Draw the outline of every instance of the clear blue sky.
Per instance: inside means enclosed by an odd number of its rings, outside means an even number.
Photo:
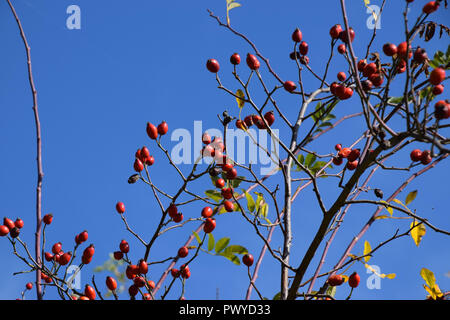
[[[66,251],[72,246],[74,236],[85,229],[89,231],[89,242],[97,246],[94,261],[83,270],[83,285],[89,279],[94,267],[103,263],[123,238],[130,241],[133,261],[141,258],[144,250],[126,231],[114,208],[116,201],[126,202],[129,224],[148,240],[159,218],[159,210],[150,191],[144,184],[128,185],[126,181],[133,170],[134,151],[146,144],[156,159],[151,178],[161,188],[174,193],[179,182],[174,172],[145,134],[146,121],[157,123],[167,120],[170,130],[181,127],[192,131],[194,120],[202,120],[205,128],[218,127],[217,114],[227,108],[235,115],[237,110],[235,100],[218,90],[214,76],[205,69],[205,61],[212,56],[221,62],[223,83],[235,90],[239,87],[232,81],[228,59],[233,52],[239,52],[243,58],[251,48],[208,17],[207,7],[224,18],[225,0],[156,2],[152,1],[15,0],[15,5],[30,42],[42,124],[44,164],[43,212],[53,212],[55,219],[47,233],[47,243],[62,242]],[[33,246],[36,169],[35,158],[35,132],[24,50],[15,22],[5,1],[0,1],[0,149],[1,157],[0,176],[1,214],[14,219],[20,217],[25,220],[22,238]],[[311,67],[321,73],[329,50],[328,28],[341,22],[339,1],[242,1],[242,7],[231,11],[232,25],[253,40],[283,79],[296,79],[296,66],[288,57],[292,49],[291,32],[300,26],[305,41],[309,42]],[[450,290],[450,279],[444,275],[450,271],[449,238],[428,230],[418,249],[409,237],[401,239],[380,250],[370,262],[381,267],[382,273],[397,273],[395,280],[382,280],[380,290],[368,290],[364,284],[368,276],[362,264],[354,265],[349,271],[359,271],[363,284],[353,293],[355,299],[422,299],[425,294],[419,273],[422,266],[432,270],[441,288]],[[242,299],[248,284],[246,269],[221,258],[203,254],[191,267],[192,274],[186,290],[186,299],[215,299],[218,287],[221,299]],[[416,188],[420,192],[411,207],[434,224],[450,230],[447,199],[450,175],[447,161],[408,186],[400,199]],[[293,264],[297,265],[311,240],[321,214],[308,190],[299,197],[294,207],[294,237]],[[4,238],[0,243],[1,299],[16,299],[27,281],[33,281],[33,275],[11,276],[13,272],[26,268],[12,253],[9,242]],[[237,213],[220,216],[214,234],[217,239],[229,235],[232,243],[246,246],[256,258],[263,244]],[[380,52],[384,42],[403,42],[402,12],[404,1],[388,1],[373,48]],[[371,207],[361,206],[351,209],[328,257],[326,267],[333,266],[344,248],[373,212]],[[362,56],[372,32],[365,27],[368,15],[362,1],[347,1],[350,22],[356,31],[355,48],[357,55]],[[348,123],[311,146],[323,153],[330,153],[335,143],[349,144],[363,129],[363,118]],[[152,252],[155,261],[174,254],[196,226],[192,224],[160,238]],[[364,240],[368,240],[373,246],[391,236],[397,228],[406,229],[410,220],[383,220],[376,223],[358,244],[353,253],[361,253]],[[257,283],[260,292],[270,298],[279,291],[279,267],[267,255]],[[370,186],[382,188],[388,196],[410,173],[380,172]],[[82,30],[67,30],[66,25],[66,8],[73,3],[81,6]],[[298,108],[298,100],[285,94],[278,94],[280,105],[292,117]],[[414,43],[425,47],[430,55],[437,49],[445,50],[449,42],[445,35],[424,45],[421,40]],[[336,117],[359,110],[358,98],[338,104]],[[326,179],[321,188],[328,206],[336,194],[336,184]],[[343,58],[337,54],[329,73],[331,82],[338,71],[346,71]],[[186,218],[199,216],[202,205],[196,204],[183,211]],[[439,22],[449,22],[449,12],[442,8],[432,16]],[[318,82],[305,71],[304,80],[307,90],[313,90]],[[400,154],[394,164],[408,165],[409,148]],[[156,282],[161,274],[162,266],[150,269],[151,278]],[[414,21],[425,1],[412,3]],[[175,145],[168,134],[162,141],[168,149]],[[337,298],[346,298],[348,286],[338,289]],[[209,182],[205,177],[204,184],[193,188],[200,193]],[[309,269],[308,277],[317,265],[317,255]],[[169,298],[179,297],[178,286]],[[273,85],[265,67],[262,74]],[[245,63],[240,67],[243,75],[248,73]],[[286,128],[281,126],[282,137],[287,135]],[[97,280],[103,286],[104,273]],[[363,197],[374,199],[372,192]],[[48,298],[56,298],[55,294],[49,292]],[[280,184],[281,175],[273,178]],[[281,245],[278,239],[273,247]]]

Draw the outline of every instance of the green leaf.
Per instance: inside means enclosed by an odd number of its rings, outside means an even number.
[[[213,235],[211,234],[213,233],[209,233],[208,236],[208,251],[210,251],[214,249],[215,244],[215,240]]]
[[[201,242],[202,242],[200,237],[197,232],[193,231],[193,233],[199,245]]]
[[[234,8],[239,7],[242,5],[236,2],[232,2],[228,7],[228,10],[230,10]]]
[[[257,213],[260,209],[261,204],[265,203],[264,198],[262,193],[256,192],[254,193],[258,196],[257,197],[255,204],[256,208],[255,206],[255,209]]]
[[[215,246],[215,252],[218,253],[219,253],[224,250],[230,241],[230,238],[224,237],[226,238],[220,238],[222,239],[218,240]]]
[[[316,156],[313,154],[307,154],[307,156],[306,156],[304,165],[309,168],[314,162],[316,160]]]
[[[219,203],[222,200],[222,196],[220,192],[216,190],[206,190],[205,193],[206,196],[211,199]]]
[[[256,206],[253,197],[244,189],[242,189],[245,194],[247,201],[247,207],[250,212],[254,212]]]
[[[409,205],[416,197],[418,192],[419,191],[415,190],[411,192],[407,195],[405,202],[406,205]]]
[[[227,247],[224,252],[229,253],[245,254],[248,253],[248,250],[244,247],[240,245],[231,245]]]
[[[337,287],[335,286],[329,286],[326,291],[326,294],[332,297],[334,297],[335,296]]]
[[[397,104],[399,104],[403,102],[403,97],[392,97],[388,99],[388,103]]]
[[[268,210],[269,208],[267,203],[264,203],[261,210],[261,216],[264,216],[262,217],[267,218],[268,212]]]
[[[243,179],[245,179],[245,177],[241,176],[237,176],[236,178],[232,180],[232,184],[231,182],[233,188],[238,188],[241,183],[242,183]]]
[[[279,293],[275,294],[272,300],[280,300],[281,298],[281,292],[277,292]]]
[[[231,261],[232,262],[237,265],[240,265],[240,259],[234,254],[226,251],[219,254],[219,255],[224,257]]]

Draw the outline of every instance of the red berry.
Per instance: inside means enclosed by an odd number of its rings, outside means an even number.
[[[348,39],[347,30],[342,30],[344,31],[340,32],[339,37],[343,42],[348,43]],[[355,31],[350,26],[349,31],[350,37],[350,41],[353,42],[355,37]]]
[[[377,69],[377,68],[376,64],[372,62],[366,65],[363,70],[363,75],[366,77],[368,77],[374,73],[376,73]]]
[[[432,160],[431,155],[429,150],[424,150],[426,151],[423,151],[421,156],[421,160],[420,160],[423,165],[428,165]]]
[[[142,160],[136,159],[134,163],[134,170],[137,172],[141,172],[144,168],[143,163],[140,161]]]
[[[106,285],[109,290],[114,291],[117,289],[117,283],[115,279],[113,277],[107,276],[106,279]]]
[[[289,92],[293,92],[296,88],[296,86],[294,82],[292,81],[285,81],[283,85],[284,89]]]
[[[204,207],[202,210],[201,215],[206,218],[208,218],[212,216],[213,212],[213,211],[211,207]]]
[[[53,215],[51,214],[46,214],[45,216],[44,214],[43,221],[44,223],[48,225],[52,223],[53,217]]]
[[[14,228],[15,228],[15,226],[14,222],[10,219],[6,217],[4,217],[3,224],[9,228],[10,230]]]
[[[335,39],[339,38],[340,33],[343,31],[341,26],[340,24],[336,24],[330,29],[329,33],[332,38]]]
[[[445,75],[445,71],[443,68],[437,67],[439,68],[435,68],[430,74],[429,78],[429,82],[433,85],[438,85],[445,79],[446,73]]]
[[[184,267],[184,266],[185,265],[181,266],[181,274],[182,278],[187,279],[191,276],[191,274],[190,270],[188,266]]]
[[[149,166],[152,166],[154,164],[154,160],[155,161],[153,156],[150,156],[145,159],[145,164]]]
[[[381,73],[374,73],[369,76],[369,81],[371,81],[371,83],[377,87],[380,87],[382,84],[384,80],[384,79]]]
[[[253,256],[250,254],[249,253],[245,254],[242,258],[242,261],[245,265],[249,267],[253,265],[254,260]]]
[[[340,44],[337,48],[337,49],[340,54],[344,54],[346,52],[346,48],[345,44]]]
[[[362,72],[364,68],[367,64],[367,62],[364,58],[363,60],[358,61],[357,67],[358,71]]]
[[[339,86],[340,86],[337,82],[333,82],[330,86],[330,91],[333,95],[337,95],[336,91]]]
[[[442,94],[444,90],[444,86],[441,84],[437,85],[433,88],[433,91],[432,91],[434,95],[438,95]]]
[[[397,46],[391,43],[386,43],[383,47],[383,52],[388,56],[392,56],[396,54],[397,52]]]
[[[67,252],[62,255],[61,255],[59,260],[59,264],[63,266],[68,264],[70,261],[72,256],[71,252]]]
[[[423,8],[423,12],[426,14],[430,14],[436,11],[439,7],[439,2],[437,1],[431,1],[426,4],[425,4]]]
[[[150,280],[148,281],[147,282],[148,287],[152,290],[155,288],[155,284],[154,281]]]
[[[163,135],[165,135],[168,131],[168,124],[164,121],[160,123],[157,128],[158,134]]]
[[[145,286],[146,281],[144,277],[139,276],[134,278],[134,284],[139,288],[141,288]]]
[[[259,69],[260,65],[260,63],[256,56],[255,56],[252,54],[248,53],[247,56],[246,61],[248,66],[251,70],[255,70]]]
[[[171,275],[175,278],[179,277],[180,273],[178,269],[174,268],[172,268],[171,271]]]
[[[360,276],[355,272],[351,274],[348,280],[350,287],[354,288],[358,287],[360,280]]]
[[[234,206],[233,202],[232,202],[228,200],[224,201],[224,207],[227,212],[233,212],[234,210]]]
[[[95,248],[93,244],[91,244],[86,248],[85,249],[83,253],[83,256],[87,258],[87,259],[92,258],[95,252]]]
[[[209,218],[208,217],[205,221],[203,228],[203,229],[205,233],[209,233],[212,232],[215,228],[216,227],[216,223],[215,219]]]
[[[421,160],[422,155],[422,151],[419,149],[416,149],[412,150],[410,154],[410,158],[413,162],[417,162]]]
[[[139,292],[139,288],[135,285],[134,284],[130,286],[128,290],[130,297],[134,298]]]
[[[358,159],[360,155],[360,149],[352,149],[352,150],[349,155],[347,159],[348,159],[349,162],[352,162]]]
[[[264,113],[264,117],[269,126],[273,126],[271,125],[274,123],[275,119],[274,112],[272,111],[270,111],[265,114]]]
[[[208,60],[206,65],[208,70],[213,73],[217,73],[219,71],[220,67],[219,62],[215,59],[210,59]]]
[[[222,188],[225,186],[225,180],[221,178],[219,178],[215,183],[215,185],[216,187],[221,189]]]
[[[158,135],[158,131],[157,127],[152,124],[148,122],[146,130],[149,137],[154,140],[157,139]]]
[[[170,217],[172,218],[176,215],[178,214],[178,210],[176,206],[172,203],[171,203],[168,208],[167,210]]]
[[[333,157],[333,164],[337,165],[341,165],[343,162],[343,158],[339,157]]]
[[[304,65],[308,65],[309,63],[309,57],[305,55],[306,56],[301,56],[300,59],[300,63]]]
[[[241,59],[238,53],[234,53],[230,58],[230,62],[234,65],[236,65],[240,64]]]
[[[52,247],[52,251],[55,255],[56,254],[60,253],[62,249],[62,245],[61,242],[57,242],[59,243],[55,243]]]
[[[182,247],[178,250],[178,256],[182,258],[186,257],[187,256],[189,251],[187,247],[184,246]]]
[[[401,58],[406,59],[407,51],[408,50],[409,50],[408,59],[411,58],[413,54],[411,45],[407,46],[407,42],[401,42],[397,47],[397,52],[398,54]]]
[[[78,235],[78,242],[76,243],[80,244],[86,241],[87,241],[88,237],[88,233],[86,230],[82,232]]]
[[[116,204],[116,208],[117,212],[121,214],[125,212],[125,206],[123,202],[119,202]]]
[[[54,255],[48,252],[45,252],[44,257],[47,262],[49,262],[53,260],[54,256]]]
[[[372,89],[373,85],[373,83],[369,80],[365,80],[363,81],[362,82],[362,87],[364,91],[368,91]]]
[[[248,128],[249,127],[253,125],[253,123],[252,117],[250,114],[248,117],[247,115],[244,119],[244,121]]]
[[[232,198],[234,196],[232,196],[233,194],[233,190],[230,188],[224,188],[221,190],[221,194],[223,198],[228,200]]]
[[[298,43],[302,41],[302,32],[297,28],[296,28],[292,35],[292,37],[291,35],[293,41]]]
[[[230,180],[232,180],[236,178],[237,176],[237,170],[235,168],[231,168],[233,169],[228,170],[226,174],[226,178]]]
[[[345,72],[339,72],[337,75],[338,80],[343,81],[345,81],[347,77],[346,76]]]
[[[233,165],[229,163],[225,163],[222,167],[222,168],[224,172],[228,172],[229,170],[233,169]]]
[[[356,160],[351,162],[349,161],[348,161],[346,166],[348,170],[355,170],[357,168],[358,164],[358,160]]]
[[[14,223],[15,227],[19,228],[19,229],[23,228],[24,224],[24,221],[21,219],[19,218],[18,217]]]
[[[340,151],[342,149],[342,145],[340,144],[336,144],[335,146],[335,150],[338,151]]]
[[[120,251],[115,251],[113,254],[115,260],[121,260],[123,257],[123,253]]]
[[[33,288],[33,284],[30,282],[26,284],[26,288],[27,290],[31,290]]]
[[[139,269],[136,265],[128,265],[125,271],[126,277],[131,280],[133,280],[136,276],[137,273],[138,275]]]
[[[330,286],[338,286],[344,283],[344,279],[341,275],[335,274],[329,277],[327,281]]]
[[[0,236],[6,236],[9,232],[9,228],[7,226],[1,225],[0,226]]]
[[[119,248],[122,253],[128,253],[130,248],[129,249],[129,245],[127,241],[126,240],[122,240],[119,245]]]
[[[142,299],[145,300],[152,300],[152,297],[150,293],[144,293]]]
[[[300,43],[299,47],[299,51],[301,55],[306,55],[308,52],[309,47],[307,43],[304,41]]]
[[[345,147],[346,148],[342,148],[339,152],[338,155],[340,156],[338,157],[347,158],[349,156],[352,150],[352,149]]]
[[[94,288],[89,285],[86,285],[85,288],[85,292],[84,290],[85,296],[89,298],[89,300],[95,300],[96,296],[96,292],[95,292]]]
[[[20,233],[20,229],[16,227],[12,228],[10,231],[10,235],[12,238],[16,238],[18,237]]]
[[[181,213],[179,213],[172,218],[175,223],[180,223],[183,219],[183,214]]]

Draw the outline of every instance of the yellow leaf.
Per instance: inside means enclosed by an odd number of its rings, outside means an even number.
[[[403,207],[403,204],[400,200],[396,199],[394,199],[392,200],[398,204],[402,205]]]
[[[365,255],[369,254],[372,250],[369,242],[367,241],[365,241],[364,246],[364,250],[363,255]],[[369,255],[364,257],[364,261],[367,262],[370,260],[371,256]]]
[[[382,219],[386,219],[390,217],[386,215],[381,215],[379,217],[378,215],[375,219],[375,220]]]
[[[426,229],[424,224],[422,223],[417,223],[415,218],[411,224],[410,228],[414,228],[411,231],[411,236],[413,239],[417,247],[420,243],[422,239],[426,232]]]
[[[341,275],[344,281],[344,283],[347,282],[349,277],[345,275]]]
[[[395,273],[390,273],[392,274],[388,274],[385,276],[389,279],[393,279],[397,276],[396,275]]]
[[[427,285],[431,288],[433,288],[435,284],[435,277],[433,272],[425,268],[422,268],[420,272],[421,277],[423,278]]]
[[[239,108],[242,109],[245,103],[246,102],[242,99],[245,99],[245,95],[243,91],[240,89],[238,89],[236,93],[236,94],[238,97],[236,99]]]
[[[387,211],[389,212],[391,216],[393,215],[393,211],[392,207],[390,207],[389,203],[385,201],[381,201],[379,202],[383,203]]]
[[[415,190],[411,192],[407,195],[405,202],[406,205],[409,205],[416,197],[418,192],[419,191]]]

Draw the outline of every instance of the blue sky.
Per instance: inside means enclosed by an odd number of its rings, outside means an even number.
[[[86,229],[90,232],[88,242],[96,245],[95,260],[83,270],[83,283],[89,279],[94,267],[103,263],[123,239],[130,241],[133,260],[141,258],[144,251],[125,229],[114,208],[117,201],[125,201],[129,224],[146,239],[150,237],[159,218],[159,210],[150,190],[143,184],[129,185],[125,182],[133,171],[134,151],[145,144],[157,160],[151,171],[153,181],[164,190],[174,193],[180,181],[145,132],[146,121],[157,123],[167,120],[170,132],[176,128],[193,129],[194,120],[202,120],[204,128],[218,128],[217,115],[226,109],[237,115],[236,101],[218,89],[214,76],[205,69],[206,60],[213,57],[220,61],[222,82],[233,90],[239,88],[232,78],[228,59],[232,53],[239,52],[243,58],[252,48],[209,18],[206,8],[225,18],[225,0],[185,2],[115,1],[15,0],[14,4],[21,18],[32,49],[33,69],[38,92],[43,139],[44,169],[43,212],[53,212],[55,219],[47,233],[47,244],[61,241],[66,251],[72,246],[74,235]],[[1,154],[0,179],[1,209],[3,216],[25,219],[22,238],[32,246],[34,226],[35,160],[35,132],[24,50],[15,22],[5,1],[0,1],[0,37],[3,48],[0,52],[0,149]],[[295,27],[301,27],[304,40],[309,43],[311,67],[321,73],[329,51],[329,27],[341,22],[339,1],[246,1],[231,12],[231,25],[251,38],[283,79],[295,79],[297,70],[289,55],[293,46],[290,36]],[[395,280],[382,280],[380,290],[370,290],[364,285],[368,276],[362,263],[355,265],[348,271],[359,271],[363,284],[352,294],[355,299],[422,299],[425,294],[419,272],[422,266],[432,270],[441,288],[449,290],[450,255],[448,238],[428,230],[419,248],[407,236],[380,250],[370,262],[380,266],[382,273],[397,273]],[[204,254],[191,265],[192,274],[186,290],[186,299],[215,299],[217,287],[221,299],[242,299],[249,284],[244,266],[236,266],[222,258]],[[434,224],[449,231],[448,203],[448,160],[410,184],[399,198],[403,200],[408,192],[418,189],[419,193],[411,207]],[[320,221],[320,213],[309,190],[300,195],[294,206],[294,237],[293,264],[297,266],[313,236],[312,230]],[[10,276],[14,271],[25,270],[23,263],[12,254],[9,242],[5,239],[0,242],[2,283],[0,299],[16,299],[27,281],[33,281],[33,275]],[[219,216],[215,239],[228,236],[233,244],[242,244],[257,257],[262,245],[261,240],[255,237],[250,226],[236,213]],[[402,21],[403,1],[388,1],[373,48],[380,52],[384,42],[401,43],[404,36]],[[351,209],[327,259],[326,267],[332,266],[344,248],[373,212],[373,207],[360,205]],[[346,123],[310,146],[322,153],[330,153],[336,143],[348,144],[363,131],[363,118]],[[349,20],[356,31],[355,54],[362,56],[372,33],[366,26],[368,15],[362,1],[348,1]],[[174,254],[196,226],[192,224],[160,238],[152,252],[155,260]],[[279,266],[267,255],[256,286],[269,299],[279,291]],[[373,245],[388,238],[400,227],[402,231],[410,225],[404,220],[381,220],[363,237]],[[388,196],[410,173],[380,172],[370,186],[382,188]],[[68,30],[66,8],[74,3],[81,8],[81,30]],[[298,99],[281,92],[276,98],[288,116],[293,117],[298,109]],[[414,44],[424,46],[431,56],[435,50],[446,50],[448,39],[444,36],[425,43],[418,39]],[[358,98],[339,103],[335,113],[337,117],[359,111]],[[336,184],[327,179],[321,186],[328,206],[337,192]],[[343,58],[336,53],[328,78],[331,83],[337,71],[347,71]],[[195,204],[184,210],[185,217],[199,217],[202,205]],[[313,90],[318,82],[307,72],[303,72],[306,90]],[[409,165],[408,148],[391,163],[398,165]],[[431,17],[440,22],[449,21],[449,12],[442,8]],[[424,1],[414,1],[411,21],[415,19]],[[162,266],[150,269],[150,277],[156,282],[161,274]],[[168,149],[175,145],[167,134],[162,140]],[[276,84],[263,66],[262,73],[270,85]],[[345,298],[349,287],[338,288],[338,298]],[[195,192],[202,193],[209,181],[194,186]],[[260,102],[264,97],[258,87],[252,86]],[[282,178],[278,175],[267,185],[274,187]],[[275,233],[274,248],[280,245],[280,233]],[[281,137],[287,138],[287,129],[280,125]],[[309,271],[310,276],[319,260],[316,256]],[[177,298],[180,290],[176,287],[170,298]],[[354,249],[361,254],[363,240]],[[244,63],[239,72],[249,74]],[[393,94],[402,89],[400,85],[393,88]],[[181,168],[186,172],[191,167],[186,165]],[[47,298],[57,298],[50,291]],[[373,199],[371,192],[364,197]]]

